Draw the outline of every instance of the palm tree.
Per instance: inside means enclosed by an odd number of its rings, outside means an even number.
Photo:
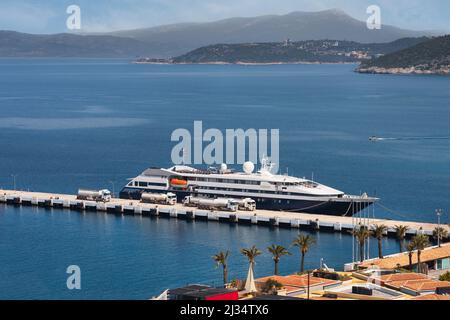
[[[221,264],[223,268],[223,279],[224,287],[228,281],[228,269],[227,260],[229,255],[229,251],[228,250],[224,252],[222,251],[221,251],[212,257],[216,264],[218,268]]]
[[[372,235],[377,239],[378,245],[378,255],[381,260],[383,258],[382,249],[382,239],[384,236],[384,235],[388,228],[386,225],[380,224],[382,225],[374,225],[372,232]]]
[[[360,227],[355,227],[351,232],[353,236],[357,239],[359,246],[359,250],[360,262],[363,262],[364,258],[364,245],[366,241],[370,236],[370,232],[367,227],[363,226],[358,226]]]
[[[412,240],[411,242],[409,242],[406,248],[407,248],[409,260],[409,271],[412,271],[412,261],[413,253],[416,247],[415,248],[415,244]]]
[[[448,237],[448,231],[442,227],[436,227],[433,231],[433,238],[437,240],[439,244],[439,247],[441,247],[442,238],[443,239]]]
[[[404,246],[404,242],[406,235],[406,234],[409,229],[409,227],[404,225],[395,225],[396,235],[399,242],[400,248],[400,252],[403,252]]]
[[[307,252],[309,251],[310,247],[316,243],[315,239],[312,236],[308,235],[300,234],[293,240],[292,245],[298,247],[300,251],[301,255],[301,257],[300,272],[304,273],[304,259]]]
[[[252,268],[252,270],[255,262],[255,258],[262,253],[259,249],[256,248],[256,246],[252,246],[251,248],[245,248],[241,249],[241,253],[245,256],[247,257]]]
[[[421,262],[421,258],[420,260],[422,250],[423,250],[429,245],[429,241],[428,236],[427,236],[423,234],[419,234],[414,237],[412,241],[413,242],[415,247],[417,250],[417,254],[418,272],[421,273],[422,271]]]
[[[272,244],[272,246],[268,247],[267,250],[273,255],[274,265],[274,275],[278,275],[278,264],[280,260],[281,257],[285,255],[291,255],[291,254],[285,247],[278,245]]]

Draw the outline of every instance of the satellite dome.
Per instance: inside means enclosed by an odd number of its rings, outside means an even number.
[[[251,174],[253,172],[254,168],[254,164],[252,162],[248,161],[243,164],[243,171],[247,174]]]

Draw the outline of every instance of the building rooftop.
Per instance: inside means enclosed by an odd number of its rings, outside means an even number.
[[[373,300],[387,300],[404,298],[405,296],[403,293],[371,283],[357,284],[352,283],[352,284],[343,285],[335,288],[328,289],[325,293],[328,294],[335,294],[341,298],[364,300],[368,299]],[[361,289],[364,289],[364,291],[370,291],[370,294],[363,294]],[[360,289],[355,291],[355,288]]]
[[[408,252],[400,253],[384,257],[383,259],[372,259],[364,261],[359,267],[367,268],[372,266],[376,266],[383,269],[393,269],[399,266],[404,267],[409,265],[409,259]],[[422,250],[421,257],[421,262],[427,262],[450,257],[450,243],[446,243],[439,247],[430,247]],[[412,264],[417,264],[417,252],[415,251],[412,257]]]
[[[213,296],[218,296],[231,293],[237,292],[237,290],[233,289],[219,288],[215,288],[204,285],[191,285],[179,288],[171,289],[169,291],[169,296],[174,297],[181,297],[184,299],[202,299]]]
[[[450,300],[450,296],[435,294],[426,294],[428,295],[424,295],[413,298],[410,300]]]
[[[270,279],[272,279],[280,283],[285,287],[290,289],[299,288],[306,288],[308,285],[308,274],[300,275],[276,276],[270,276],[254,280],[259,283],[263,283]],[[313,277],[311,274],[309,281],[310,287],[335,285],[340,283],[340,281],[327,279],[323,278]]]
[[[429,280],[429,279],[426,275],[417,273],[393,273],[391,274],[383,275],[378,279],[380,280],[382,284],[386,284],[398,282],[407,282],[407,281],[424,279]]]
[[[445,281],[429,280],[410,280],[402,284],[402,287],[410,289],[419,292],[419,293],[425,291],[434,291],[438,288],[445,288],[450,287],[450,282]]]
[[[310,276],[310,291],[309,298],[312,300],[407,300],[411,299],[418,300],[450,300],[450,296],[446,295],[446,289],[441,292],[436,290],[440,288],[450,288],[450,282],[434,280],[424,274],[414,273],[394,273],[386,274],[381,272],[377,275],[366,275],[362,273],[356,272],[351,274],[340,274],[341,276],[346,275],[347,279],[343,281]],[[283,288],[278,293],[277,299],[282,299],[283,295],[303,299],[307,299],[308,275],[294,275],[284,276],[271,276],[257,279],[256,284],[261,285],[269,279],[272,279],[282,284]],[[258,297],[260,299],[271,299],[271,295]]]
[[[259,295],[261,296],[257,296],[250,299],[246,299],[246,301],[255,300],[303,300],[303,299],[290,296],[276,295]]]
[[[450,287],[450,282],[434,280],[423,274],[415,273],[392,273],[394,274],[383,275],[377,278],[373,278],[372,282],[377,282],[377,280],[383,285],[390,288],[400,291],[415,295],[421,294],[425,292],[435,292],[437,288],[446,288]]]

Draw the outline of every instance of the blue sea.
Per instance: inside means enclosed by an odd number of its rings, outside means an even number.
[[[128,179],[150,166],[169,167],[171,150],[175,143],[170,141],[171,132],[178,127],[192,130],[194,120],[202,120],[204,128],[280,129],[280,169],[292,175],[311,177],[320,182],[355,195],[364,192],[378,196],[383,207],[375,206],[376,217],[435,222],[435,208],[444,209],[443,221],[450,221],[450,78],[439,76],[412,76],[366,75],[353,73],[354,65],[284,65],[262,66],[206,65],[134,65],[125,60],[83,59],[0,59],[0,188],[13,189],[13,174],[17,189],[52,192],[75,193],[79,187],[114,189],[117,193]],[[220,285],[222,274],[210,257],[221,250],[230,250],[230,278],[245,277],[247,262],[239,252],[239,248],[257,245],[264,253],[256,259],[256,277],[271,274],[274,265],[265,248],[273,243],[288,246],[299,231],[203,222],[191,222],[133,217],[32,208],[17,208],[0,205],[0,299],[146,299],[166,289],[193,283]],[[347,234],[314,233],[317,242],[306,256],[306,268],[318,267],[321,257],[329,267],[340,269],[352,259],[352,238]],[[81,290],[68,290],[66,269],[70,264],[81,267]],[[286,275],[299,269],[299,253],[291,247],[292,255],[281,260],[280,271]],[[390,238],[383,241],[385,254],[398,251],[398,243]],[[367,141],[373,135],[389,139],[376,142]],[[371,256],[376,253],[376,241],[371,241]]]

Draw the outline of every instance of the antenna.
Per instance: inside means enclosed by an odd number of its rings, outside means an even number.
[[[261,166],[260,173],[269,174],[273,173],[270,171],[274,168],[274,164],[270,159],[270,158],[264,156],[261,160]]]
[[[265,154],[263,154],[260,160],[261,164],[260,165],[260,171],[265,167],[266,159],[266,158]]]

